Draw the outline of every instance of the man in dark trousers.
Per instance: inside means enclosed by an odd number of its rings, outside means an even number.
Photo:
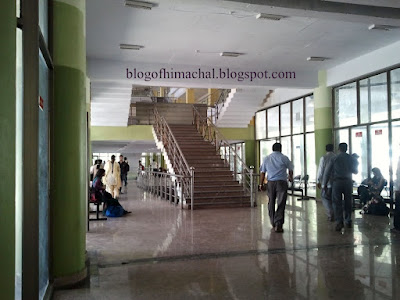
[[[119,163],[118,161],[120,167],[121,173],[120,172],[121,182],[120,193],[123,194],[121,190],[122,190],[122,185],[124,182],[126,187],[127,181],[127,175],[129,168],[129,166],[124,159],[123,155],[120,155],[119,159]]]
[[[287,179],[291,182],[293,181],[293,165],[289,158],[281,153],[282,149],[282,145],[279,143],[275,143],[272,148],[273,152],[264,159],[260,169],[260,178],[261,188],[267,172],[267,190],[269,201],[268,205],[269,211],[269,215],[271,224],[274,228],[275,232],[283,232],[284,216],[287,197],[287,192],[288,186]],[[287,168],[289,171],[289,176],[287,173]],[[275,209],[276,203],[277,201],[277,209]]]
[[[322,183],[325,188],[327,188],[327,184],[331,179],[332,183],[332,195],[334,214],[336,222],[335,231],[341,231],[345,224],[347,228],[352,228],[352,191],[353,187],[352,178],[352,174],[358,174],[357,164],[354,158],[347,153],[347,143],[339,143],[339,154],[333,159],[331,161],[324,174]],[[343,215],[343,200],[344,198],[344,218]]]

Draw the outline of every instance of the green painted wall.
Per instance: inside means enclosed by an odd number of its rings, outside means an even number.
[[[132,126],[123,127],[91,126],[91,140],[94,141],[120,140],[154,140],[152,133],[152,125],[130,125]]]
[[[245,162],[247,166],[256,166],[255,148],[255,144],[256,144],[254,140],[246,140],[245,143]]]
[[[51,207],[52,219],[52,273],[55,278],[67,278],[85,270],[86,233],[87,177],[86,103],[86,73],[85,22],[84,1],[78,2],[71,0],[53,2],[53,57],[55,66],[54,71],[54,107],[53,111],[54,127],[53,153],[54,167],[52,174],[53,190]]]
[[[1,243],[0,258],[1,265],[0,270],[0,287],[1,299],[7,300],[14,299],[15,273],[15,150],[16,136],[15,132],[16,124],[16,25],[16,5],[15,1],[2,1],[0,11],[0,34],[2,41],[0,60],[0,101],[1,105],[0,114],[0,159],[2,165],[0,169],[0,189],[1,193],[0,208],[1,215],[0,222],[0,239]]]
[[[224,137],[228,140],[253,140],[254,138],[254,126],[250,125],[246,128],[218,128],[218,129]]]

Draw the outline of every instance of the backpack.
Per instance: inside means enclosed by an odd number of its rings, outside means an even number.
[[[107,206],[106,212],[106,216],[109,217],[122,217],[124,214],[124,210],[122,206],[118,205],[109,205],[111,206]]]

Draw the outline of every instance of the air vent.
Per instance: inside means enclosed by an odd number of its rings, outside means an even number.
[[[120,44],[120,49],[127,50],[139,50],[143,48],[144,48],[144,46],[138,45],[124,44]]]
[[[151,10],[154,6],[155,8],[156,4],[148,2],[142,1],[125,0],[125,6],[129,6],[129,7],[142,9]]]
[[[373,24],[369,26],[368,29],[371,30],[372,30],[389,31],[393,29],[396,29],[400,27],[389,25],[383,25]]]
[[[221,51],[220,56],[233,57],[237,57],[243,55],[244,55],[244,53],[232,52],[222,52]]]
[[[278,15],[268,14],[264,13],[260,13],[256,15],[256,19],[262,19],[269,20],[278,21],[284,18],[286,18],[286,16]]]
[[[330,59],[326,57],[309,57],[308,56],[307,61],[324,61]]]

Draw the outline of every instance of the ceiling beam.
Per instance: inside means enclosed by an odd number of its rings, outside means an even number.
[[[258,5],[267,6],[270,8],[281,8],[298,10],[311,12],[330,13],[359,16],[400,20],[400,8],[380,7],[369,5],[364,5],[349,3],[338,2],[318,0],[299,1],[297,0],[231,0],[229,1]]]

